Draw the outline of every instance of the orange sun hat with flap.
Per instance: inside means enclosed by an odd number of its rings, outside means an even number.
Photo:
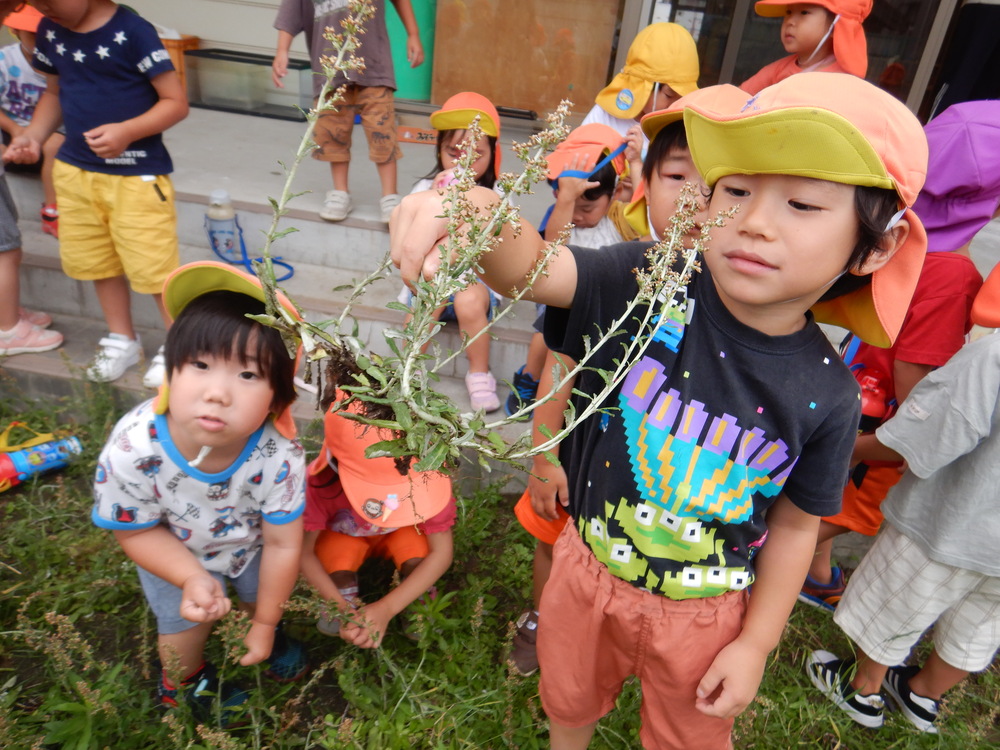
[[[907,219],[910,229],[907,239],[887,263],[870,275],[869,284],[818,303],[811,307],[817,321],[847,328],[869,344],[882,347],[891,346],[901,327],[921,271],[927,244],[926,234],[912,206],[926,179],[928,156],[927,140],[920,122],[898,99],[864,80],[848,74],[812,72],[795,75],[762,90],[738,109],[718,110],[692,102],[684,111],[685,126],[693,161],[709,188],[722,177],[731,174],[774,174],[798,176],[857,186],[876,187],[894,191],[902,207],[897,216]],[[836,295],[837,283],[829,291]]]
[[[820,6],[835,15],[833,30],[833,50],[835,59],[845,71],[861,78],[865,77],[868,65],[867,44],[862,23],[872,11],[873,0],[810,0],[809,4]],[[755,12],[761,17],[783,17],[791,4],[785,0],[759,0],[755,4]]]
[[[376,527],[397,528],[415,525],[429,520],[445,509],[452,496],[451,478],[440,472],[414,470],[411,465],[406,475],[400,475],[395,460],[389,457],[366,458],[366,450],[377,443],[395,437],[393,432],[365,424],[345,415],[343,410],[337,409],[336,402],[324,417],[324,440],[321,452],[308,468],[310,476],[318,474],[329,465],[337,472],[345,495],[354,511]],[[353,400],[345,409],[352,414],[361,414],[361,403]],[[347,397],[343,392],[338,392],[338,402]]]
[[[429,116],[431,126],[437,131],[454,130],[467,130],[477,115],[480,117],[479,126],[483,133],[499,140],[500,134],[500,118],[496,107],[486,97],[474,92],[460,92],[447,99],[441,107]],[[498,142],[495,149],[495,171],[499,176],[501,161],[501,149]]]

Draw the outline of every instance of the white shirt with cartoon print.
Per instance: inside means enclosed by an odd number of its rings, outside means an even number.
[[[263,547],[261,522],[281,525],[297,519],[304,511],[305,452],[298,442],[282,437],[269,420],[249,438],[239,458],[225,471],[209,475],[189,465],[171,440],[165,415],[155,415],[152,399],[132,409],[116,425],[99,458],[95,477],[92,519],[98,527],[114,530],[138,530],[164,523],[199,560],[206,570],[236,578]]]

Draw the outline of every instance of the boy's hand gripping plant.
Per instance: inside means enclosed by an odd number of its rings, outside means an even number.
[[[300,343],[305,355],[308,379],[318,380],[320,408],[326,409],[340,397],[364,402],[364,415],[347,414],[350,418],[393,431],[395,437],[372,446],[371,451],[396,458],[402,473],[413,456],[417,471],[443,469],[456,465],[465,449],[473,450],[481,464],[489,469],[488,458],[519,466],[521,460],[549,450],[586,418],[599,410],[671,315],[676,292],[685,286],[698,268],[698,255],[705,250],[710,229],[723,223],[725,215],[706,222],[689,249],[683,243],[694,225],[700,198],[693,186],[685,186],[663,240],[648,250],[649,268],[636,271],[640,291],[617,322],[595,340],[585,341],[586,353],[575,368],[559,367],[553,388],[560,388],[588,366],[594,352],[618,334],[624,322],[639,316],[639,333],[624,344],[613,371],[598,370],[605,386],[577,409],[571,403],[563,428],[541,445],[532,447],[528,433],[512,443],[505,442],[497,431],[503,424],[524,419],[544,398],[508,417],[489,422],[483,413],[463,414],[450,399],[433,389],[442,367],[461,354],[472,339],[465,339],[458,351],[445,352],[431,340],[440,324],[432,314],[471,282],[480,256],[497,248],[501,228],[520,219],[511,197],[531,192],[531,186],[545,179],[547,154],[569,133],[564,123],[571,103],[563,100],[540,133],[512,147],[524,165],[521,175],[502,174],[497,181],[503,197],[487,216],[479,213],[463,194],[476,184],[471,167],[481,132],[477,118],[467,132],[454,184],[447,188],[443,214],[447,220],[448,238],[439,248],[442,264],[433,278],[417,282],[411,308],[393,302],[388,307],[412,314],[406,326],[383,332],[390,355],[373,354],[358,337],[359,326],[349,313],[371,284],[389,275],[392,263],[387,255],[370,275],[352,285],[333,290],[351,292],[340,317],[314,324],[292,319],[275,300],[277,286],[270,253],[272,243],[296,229],[277,229],[292,197],[291,183],[301,161],[313,146],[312,132],[320,111],[337,106],[343,100],[341,89],[331,94],[333,76],[339,71],[362,69],[364,63],[354,54],[363,25],[373,12],[368,0],[353,0],[341,33],[328,28],[326,34],[337,53],[324,59],[326,77],[317,108],[307,113],[308,126],[289,169],[280,200],[270,199],[274,214],[260,261],[254,267],[264,286],[268,312],[259,320],[282,331],[292,355]],[[567,240],[567,230],[544,251],[515,300],[520,299],[535,281],[546,274],[549,260]],[[490,327],[510,313],[510,305],[493,318]]]

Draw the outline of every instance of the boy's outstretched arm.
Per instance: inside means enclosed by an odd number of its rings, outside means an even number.
[[[421,278],[430,279],[440,266],[440,252],[437,247],[447,238],[447,219],[443,217],[446,194],[432,190],[406,196],[394,211],[390,225],[390,244],[393,263],[399,268],[404,283],[411,285]],[[529,223],[522,221],[518,234],[511,225],[502,226],[501,240],[495,252],[484,253],[478,261],[484,272],[480,275],[490,288],[509,296],[512,289],[524,287],[526,278],[543,252],[545,245],[538,233]],[[570,307],[575,293],[577,278],[575,260],[570,252],[564,248],[549,260],[549,273],[536,281],[526,298],[557,307]],[[501,199],[494,191],[483,187],[476,187],[464,194],[484,220]],[[467,235],[469,225],[462,225],[458,230],[461,240]]]
[[[250,629],[244,640],[249,652],[240,659],[240,664],[245,666],[258,663],[268,658],[273,648],[275,629],[282,617],[284,605],[290,596],[298,577],[303,532],[302,517],[285,524],[273,524],[264,520],[262,524],[263,545],[256,605]]]
[[[357,618],[362,624],[351,622],[342,624],[340,634],[343,639],[362,648],[373,648],[379,646],[391,619],[422,595],[441,578],[450,566],[453,559],[453,538],[451,529],[427,535],[429,553],[400,584],[379,600],[360,609]]]
[[[756,574],[742,630],[737,638],[722,649],[702,679],[697,691],[696,707],[706,715],[731,719],[742,712],[756,696],[769,653],[776,647],[805,578],[814,553],[820,519],[801,510],[782,493],[767,514],[768,537],[755,562]]]
[[[151,82],[158,95],[159,99],[149,110],[138,116],[122,122],[104,124],[83,133],[88,145],[97,156],[106,159],[118,157],[128,146],[136,141],[165,131],[185,118],[189,111],[188,99],[176,71],[166,71],[153,78]]]
[[[226,615],[231,609],[231,601],[219,582],[207,572],[188,548],[166,526],[158,525],[147,529],[129,530],[115,530],[113,533],[127,555],[138,565],[149,572],[181,589],[183,593],[180,609],[181,616],[195,622],[209,622],[217,620]]]

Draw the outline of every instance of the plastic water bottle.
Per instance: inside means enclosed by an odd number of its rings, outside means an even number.
[[[82,445],[76,437],[56,440],[15,451],[0,453],[0,492],[7,490],[34,475],[62,468],[82,453]]]
[[[241,262],[240,240],[235,211],[228,192],[223,189],[216,189],[209,194],[209,207],[206,213],[205,226],[211,246],[218,256],[230,263]]]

